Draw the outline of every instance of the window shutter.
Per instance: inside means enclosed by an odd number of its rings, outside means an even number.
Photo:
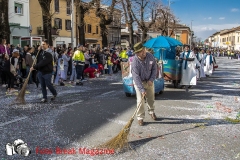
[[[62,19],[59,19],[59,29],[62,29]]]
[[[67,20],[65,20],[65,30],[67,30]]]

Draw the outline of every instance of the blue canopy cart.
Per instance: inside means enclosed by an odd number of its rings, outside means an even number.
[[[152,48],[154,52],[154,56],[159,60],[159,63],[162,67],[162,77],[164,77],[164,80],[171,81],[173,82],[175,88],[177,88],[181,80],[181,63],[179,59],[176,59],[176,47],[178,46],[182,46],[182,43],[170,37],[160,36],[159,37],[151,39],[144,44],[144,46],[148,48]]]

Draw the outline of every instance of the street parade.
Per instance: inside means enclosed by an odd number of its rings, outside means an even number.
[[[125,0],[102,0],[76,1],[70,0],[30,1],[8,0],[0,3],[1,12],[0,37],[0,127],[1,135],[0,156],[1,160],[14,159],[120,159],[169,159],[173,160],[208,159],[240,159],[240,96],[239,92],[240,86],[239,76],[240,58],[240,28],[238,24],[231,26],[222,22],[226,17],[219,17],[218,21],[223,23],[218,26],[213,17],[201,18],[197,20],[206,25],[200,29],[201,24],[192,20],[196,15],[185,16],[179,9],[185,5],[196,5],[190,0],[182,0],[176,1],[166,0],[160,2],[141,0],[137,1]],[[220,0],[223,4],[219,4],[218,8],[236,7],[228,10],[235,16],[240,11],[233,0],[229,3],[225,0]],[[25,15],[29,15],[26,28],[24,19]],[[200,10],[190,10],[197,14]],[[176,17],[181,16],[183,23]],[[189,24],[184,24],[190,17]],[[51,9],[46,9],[47,4]],[[209,2],[211,6],[216,4]],[[51,10],[55,11],[52,15]]]

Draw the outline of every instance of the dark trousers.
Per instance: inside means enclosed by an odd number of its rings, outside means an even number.
[[[47,92],[46,87],[48,87],[48,88],[53,95],[57,95],[57,93],[55,89],[51,83],[52,73],[46,74],[43,75],[39,70],[38,73],[38,78],[41,85],[43,97],[45,99],[47,99]]]
[[[13,88],[14,86],[15,76],[9,71],[3,73],[7,74],[6,75],[8,80],[8,88]]]
[[[34,70],[32,72],[32,79],[34,83],[37,83],[37,72],[38,71]]]
[[[0,71],[1,79],[2,84],[7,84],[8,80],[7,82],[7,76],[5,72],[4,71]]]
[[[78,80],[82,79],[84,69],[84,65],[76,65],[77,81]]]

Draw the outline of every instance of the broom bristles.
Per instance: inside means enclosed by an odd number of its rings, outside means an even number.
[[[125,126],[119,133],[119,134],[107,142],[99,146],[102,148],[113,149],[116,151],[117,150],[121,151],[123,148],[127,146],[128,142],[128,137],[130,130],[130,128],[134,119],[132,117]]]
[[[25,95],[26,89],[29,79],[31,75],[31,72],[33,71],[29,71],[27,78],[26,78],[22,87],[19,93],[18,94],[17,98],[16,98],[14,103],[19,104],[23,104],[27,103],[25,101]],[[36,64],[36,62],[38,55],[40,51],[40,49],[37,53],[37,54],[33,62],[32,67]]]
[[[17,98],[15,99],[15,103],[20,104],[25,104],[26,103],[25,100],[25,94],[27,85],[29,80],[29,75],[24,82],[24,83],[19,93],[18,94]],[[31,73],[30,71],[29,74]]]
[[[127,146],[128,142],[128,137],[132,123],[134,119],[134,117],[139,109],[140,109],[140,107],[145,96],[142,96],[141,101],[135,111],[131,118],[125,126],[119,133],[119,134],[107,142],[99,146],[100,147],[110,149],[114,149],[116,151],[120,151],[125,147]]]

